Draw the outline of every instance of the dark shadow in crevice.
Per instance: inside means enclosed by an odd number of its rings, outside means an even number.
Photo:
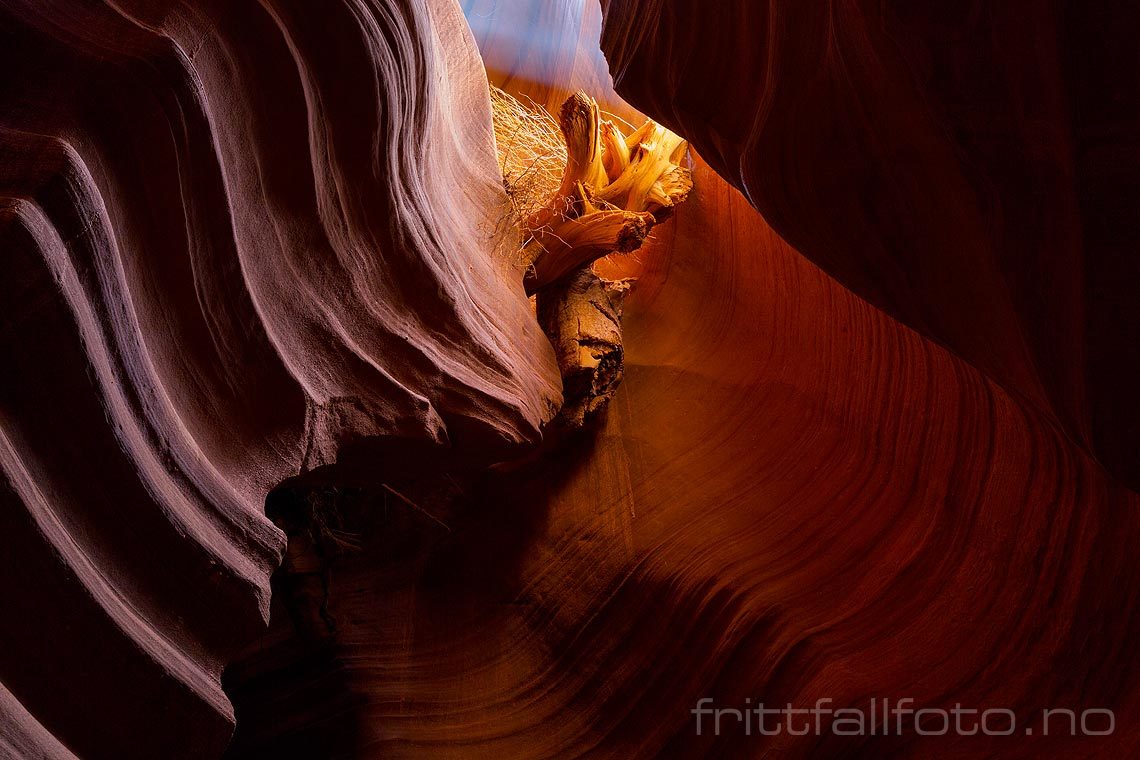
[[[463,625],[463,616],[510,600],[520,585],[522,557],[544,530],[549,496],[589,461],[603,415],[585,429],[572,432],[548,431],[546,442],[511,463],[474,469],[455,459],[454,451],[424,442],[393,439],[366,439],[344,448],[338,462],[282,481],[266,498],[266,515],[288,535],[286,557],[272,579],[271,619],[267,632],[225,671],[222,683],[235,708],[237,729],[225,757],[234,760],[254,758],[344,758],[356,756],[364,734],[361,715],[368,698],[353,684],[353,674],[341,657],[335,601],[365,589],[371,594],[412,588],[446,607],[455,599],[455,625]]]

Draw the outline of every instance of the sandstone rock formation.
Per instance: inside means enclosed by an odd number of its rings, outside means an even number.
[[[282,557],[283,536],[262,515],[266,492],[287,475],[334,460],[343,444],[385,436],[433,440],[488,462],[538,438],[540,425],[558,408],[559,382],[552,352],[525,300],[521,268],[497,257],[492,232],[502,192],[494,155],[485,73],[460,11],[451,0],[365,3],[43,2],[0,2],[0,233],[3,237],[3,392],[0,410],[0,469],[4,474],[1,564],[7,599],[0,621],[0,679],[6,694],[0,732],[19,755],[61,755],[60,744],[83,757],[206,757],[224,750],[234,721],[218,677],[236,650],[261,632],[269,606],[268,577]]]
[[[914,3],[907,0],[832,2],[828,0],[728,0],[712,8],[702,0],[601,0],[608,10],[601,42],[622,97],[687,137],[716,171],[743,192],[785,240],[854,292],[957,354],[1052,417],[1072,438],[1133,487],[1140,485],[1140,411],[1133,396],[1140,383],[1140,318],[1135,292],[1140,278],[1137,158],[1140,111],[1140,57],[1133,42],[1140,15],[1123,2],[1095,9],[1078,0],[1055,3]]]
[[[1103,72],[1132,42],[1125,22],[1072,5],[609,1],[604,43],[620,92],[697,145],[693,195],[636,255],[599,261],[607,278],[639,278],[624,304],[625,378],[607,413],[582,434],[492,469],[536,440],[559,404],[558,364],[525,298],[522,270],[496,239],[503,205],[479,46],[494,83],[554,110],[577,89],[631,121],[641,117],[610,90],[599,6],[538,0],[463,0],[472,36],[452,0],[120,2],[0,0],[0,180],[3,222],[0,567],[8,602],[0,618],[0,753],[18,757],[209,757],[221,754],[238,715],[230,757],[557,757],[572,756],[1125,757],[1140,745],[1138,510],[1129,446],[1136,310],[1129,300],[1130,183],[1136,175],[1132,71]],[[1014,711],[1020,730],[1039,727],[1041,708],[1114,710],[1113,735],[994,736],[696,734],[691,711],[706,696],[727,708],[753,701],[854,707],[876,697]],[[285,542],[264,511],[301,536],[289,507],[315,491],[335,507],[347,549],[330,565],[300,544],[269,588]]]
[[[387,531],[363,531],[365,547],[335,569],[329,610],[338,623],[336,665],[301,682],[310,695],[340,684],[336,717],[294,713],[279,680],[251,677],[239,696],[252,750],[338,737],[340,751],[354,756],[754,756],[766,751],[788,757],[1109,756],[1134,751],[1140,696],[1135,678],[1140,617],[1135,597],[1139,499],[1059,429],[1046,409],[852,294],[781,239],[741,196],[698,159],[692,197],[638,255],[603,262],[610,277],[638,276],[623,314],[626,378],[598,431],[558,451],[544,466],[492,473],[467,488],[469,507],[448,521],[450,534],[422,519],[416,547],[386,547]],[[590,42],[600,34],[599,9],[527,0],[471,0],[464,4],[494,82],[555,110],[579,88],[631,121],[639,117],[605,88],[606,63]],[[703,696],[731,708],[750,700],[804,706],[829,697],[833,708],[862,706],[873,697],[907,697],[924,706],[1008,708],[1035,736],[803,735],[696,734],[691,711]],[[1117,729],[1111,737],[1040,735],[1040,709],[1114,709]],[[283,730],[281,715],[301,716]]]

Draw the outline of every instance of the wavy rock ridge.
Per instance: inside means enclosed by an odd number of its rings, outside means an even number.
[[[273,485],[299,470],[332,461],[344,443],[393,436],[434,440],[488,457],[534,440],[559,401],[558,369],[523,295],[520,272],[495,257],[494,211],[502,204],[483,69],[459,10],[452,2],[99,3],[79,1],[51,5],[12,0],[0,3],[0,234],[4,242],[2,346],[6,362],[0,408],[4,551],[0,555],[9,600],[0,621],[0,681],[4,688],[3,735],[14,753],[93,757],[200,757],[220,754],[232,728],[232,710],[218,683],[221,668],[263,627],[269,604],[268,576],[281,557],[283,537],[263,516],[263,497]]]
[[[217,675],[245,644],[268,657],[228,684],[242,715],[232,757],[315,750],[360,757],[752,756],[767,752],[799,757],[1127,757],[1140,747],[1138,495],[1105,469],[1129,477],[1133,320],[1126,249],[1135,119],[1100,70],[1133,40],[1126,23],[1072,5],[610,1],[603,42],[621,92],[699,146],[692,197],[635,259],[608,261],[613,276],[639,277],[624,306],[625,379],[599,428],[537,467],[493,471],[464,487],[443,527],[386,503],[357,515],[360,547],[334,568],[327,610],[337,626],[322,660],[300,675],[272,659],[295,634],[276,594],[270,632],[259,637],[283,538],[261,515],[264,493],[301,468],[329,462],[350,443],[394,474],[443,439],[470,465],[534,438],[558,401],[555,360],[524,300],[520,273],[494,257],[499,190],[483,70],[456,6],[444,0],[158,4],[35,3],[2,2],[3,344],[1,565],[9,603],[0,617],[0,751],[17,756],[198,757],[222,753],[233,721]],[[1042,708],[1114,710],[1112,736],[696,735],[691,709],[706,696],[729,708],[751,700],[842,708],[910,696],[917,707],[1009,708],[1021,729],[1038,727]],[[579,88],[621,112],[596,45],[603,21],[594,3],[468,0],[465,5],[495,83],[554,108]],[[1130,71],[1119,72],[1121,92],[1136,92]]]

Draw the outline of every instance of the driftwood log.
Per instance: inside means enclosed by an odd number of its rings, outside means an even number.
[[[553,345],[563,381],[563,408],[558,420],[570,427],[579,427],[606,404],[619,385],[624,367],[620,319],[622,302],[633,280],[609,281],[593,271],[595,260],[614,253],[628,253],[640,248],[654,226],[668,218],[677,204],[685,201],[692,187],[691,172],[682,165],[688,144],[677,135],[649,120],[626,135],[613,119],[604,118],[596,102],[582,91],[570,95],[561,107],[558,124],[566,149],[565,167],[556,191],[546,204],[523,219],[525,238],[523,257],[528,269],[524,280],[528,293],[535,294],[540,324]]]

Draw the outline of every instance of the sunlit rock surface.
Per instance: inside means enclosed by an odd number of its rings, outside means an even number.
[[[596,437],[584,436],[538,466],[497,474],[468,489],[467,506],[444,530],[412,515],[417,525],[364,530],[366,548],[335,568],[329,607],[338,627],[336,654],[283,685],[265,672],[243,674],[238,705],[246,720],[243,753],[330,742],[344,755],[366,757],[755,756],[767,752],[789,757],[1114,756],[1137,747],[1137,566],[1134,558],[1139,500],[1058,427],[1048,406],[1002,385],[979,368],[852,294],[777,235],[745,199],[698,158],[690,200],[635,258],[608,261],[608,275],[639,277],[624,306],[625,378]],[[593,4],[471,0],[465,9],[494,81],[553,110],[577,87],[633,122],[636,115],[611,92],[596,41],[602,18]],[[871,698],[914,699],[917,707],[1013,710],[1018,736],[816,735],[765,737],[730,728],[697,736],[692,710],[704,696],[733,709],[756,704],[869,708]],[[1043,708],[1115,710],[1114,735],[1070,737],[1057,721],[1048,739],[1041,736]],[[292,634],[276,624],[263,649],[262,668]],[[296,686],[334,706],[318,713]],[[825,205],[815,211],[821,225],[835,224]],[[386,543],[408,533],[418,537],[412,546]]]
[[[1127,278],[1087,252],[1131,238],[1086,169],[1079,172],[1081,256],[1023,216],[1037,213],[1062,237],[1076,234],[1050,163],[1113,99],[1090,68],[1124,31],[1090,41],[1077,6],[1045,46],[1040,8],[1021,7],[1027,24],[1010,29],[1013,9],[906,14],[904,35],[860,5],[764,3],[781,17],[769,35],[757,3],[610,3],[604,46],[627,98],[698,145],[693,194],[637,256],[605,262],[608,276],[639,278],[624,304],[625,380],[597,429],[479,478],[449,478],[456,460],[532,438],[558,393],[553,359],[522,299],[521,274],[502,275],[473,215],[493,222],[498,195],[481,72],[454,6],[407,3],[218,5],[41,15],[34,5],[5,5],[4,27],[19,30],[5,56],[5,142],[6,236],[4,418],[4,573],[12,605],[0,618],[0,701],[12,754],[213,757],[226,745],[228,695],[239,719],[230,757],[739,757],[1118,757],[1137,751],[1140,498],[1104,468],[1126,474],[1129,453],[1091,423],[1136,405],[1091,394],[1096,354],[1127,378],[1130,309],[1120,308],[1115,331],[1096,331],[1086,269],[1124,289]],[[395,432],[428,441],[447,432],[452,450],[375,443],[374,464],[342,475],[344,515],[358,545],[332,567],[327,603],[335,628],[317,647],[301,641],[284,593],[274,593],[269,630],[259,633],[281,540],[260,516],[265,492],[303,465],[327,462],[346,441]],[[493,81],[553,109],[578,88],[632,121],[636,114],[610,90],[597,5],[567,0],[464,0],[462,4]],[[1018,736],[890,736],[697,734],[691,710],[706,696],[735,709],[753,703],[866,708],[871,698],[914,699],[916,707],[1014,710]],[[1039,735],[1042,708],[1114,710],[1112,736]],[[1032,86],[1054,54],[1088,78],[1065,90],[1067,123]],[[425,372],[393,336],[395,315],[431,326],[411,346],[444,345],[448,371]],[[1131,178],[1123,129],[1096,164]],[[1016,169],[1006,174],[961,146],[980,135]],[[354,478],[389,481],[402,497],[357,496]],[[389,152],[409,124],[425,124],[420,150]],[[913,68],[900,97],[904,66],[879,54],[888,32]],[[976,132],[947,130],[937,104],[977,121]],[[950,35],[958,54],[936,54],[959,12],[977,27]],[[791,55],[767,77],[740,48],[757,57]],[[467,291],[438,262],[463,258]],[[969,81],[948,101],[938,94],[953,81]],[[426,500],[443,483],[451,506]],[[1068,145],[1074,167],[1094,155]]]
[[[218,682],[224,664],[263,629],[270,604],[268,580],[282,553],[283,536],[262,516],[265,493],[289,474],[334,460],[343,444],[383,435],[433,440],[488,461],[536,439],[559,401],[558,369],[522,291],[521,276],[491,237],[502,202],[484,70],[461,14],[454,2],[346,2],[44,3],[0,2],[0,209],[3,379],[0,400],[0,468],[4,475],[0,567],[6,591],[0,622],[0,754],[56,756],[65,747],[84,757],[206,757],[221,754],[232,731],[232,709]]]

